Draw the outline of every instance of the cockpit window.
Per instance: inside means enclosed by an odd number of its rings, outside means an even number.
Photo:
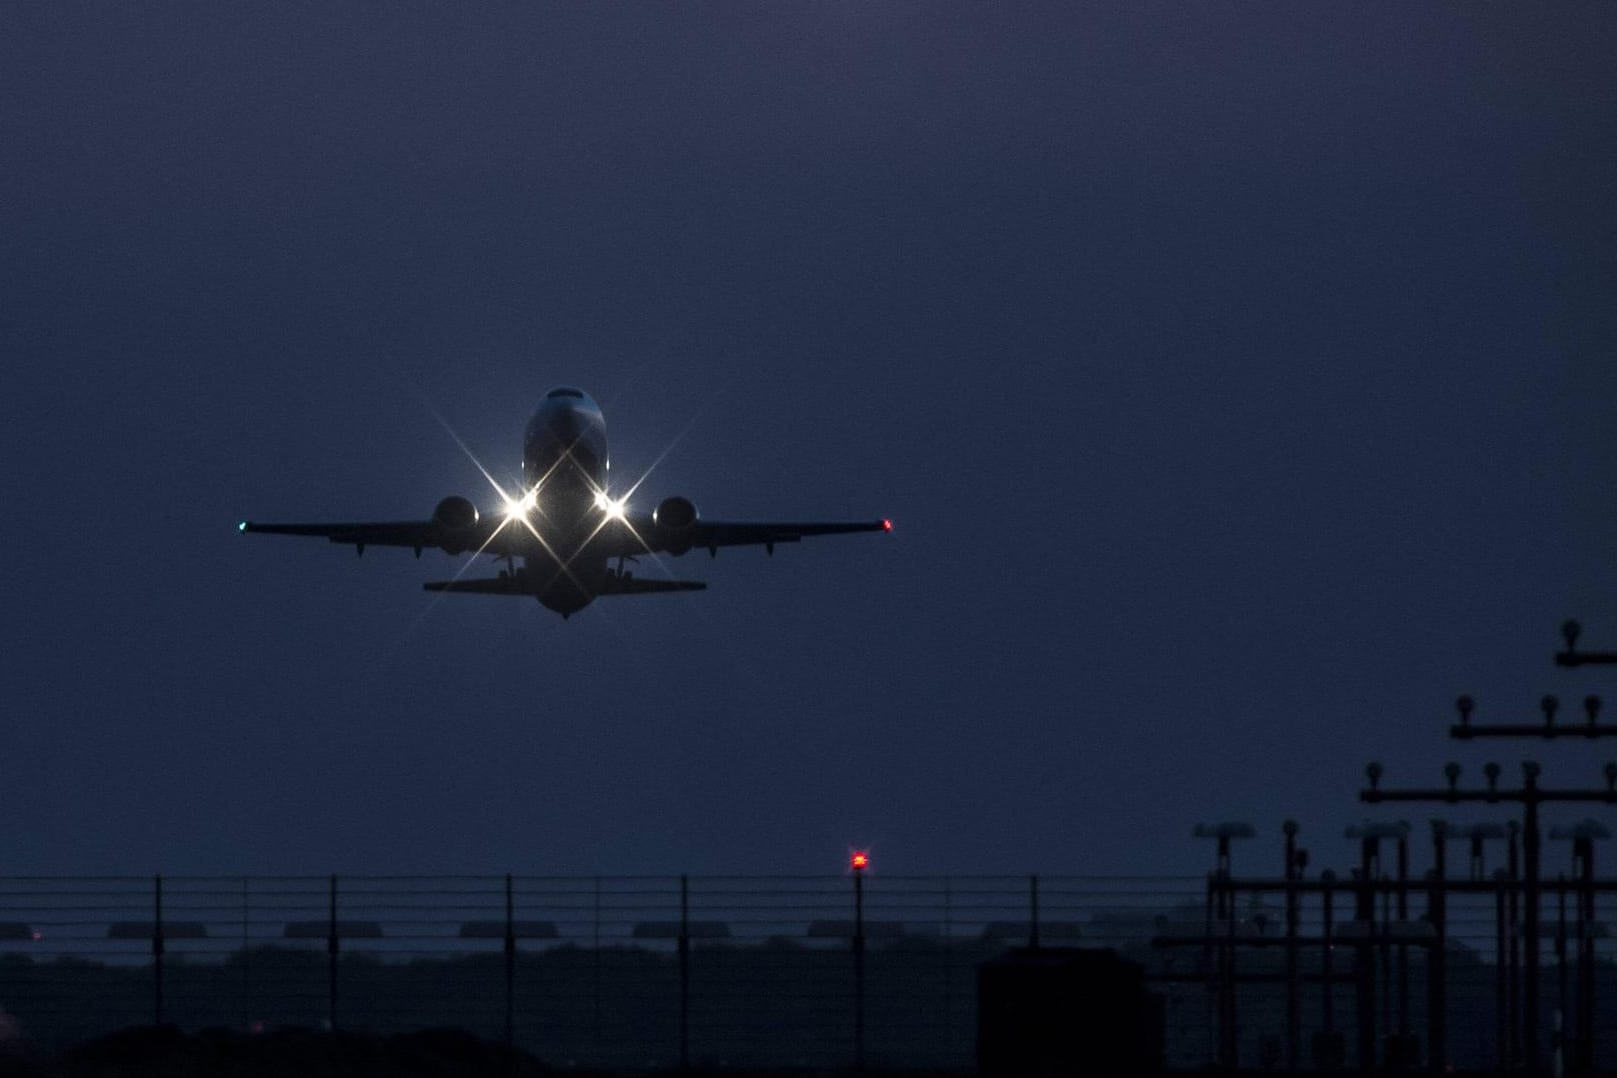
[[[547,395],[547,399],[562,398],[573,398],[582,399],[584,396],[583,392],[577,389],[566,387],[560,387],[550,391]]]

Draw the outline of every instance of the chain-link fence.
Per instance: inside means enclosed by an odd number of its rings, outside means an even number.
[[[117,1028],[163,1020],[187,1029],[338,1028],[387,1032],[450,1026],[518,1045],[555,1064],[627,1068],[673,1065],[838,1066],[854,1062],[919,1067],[970,1067],[977,1037],[976,968],[1013,947],[1108,947],[1141,964],[1163,1003],[1167,1063],[1194,1067],[1220,1058],[1220,1023],[1237,1020],[1240,1058],[1251,1066],[1274,1056],[1287,1033],[1289,991],[1304,1034],[1355,1028],[1360,955],[1372,954],[1377,1030],[1424,1030],[1429,950],[1418,930],[1424,908],[1382,890],[1376,917],[1383,927],[1372,953],[1351,936],[1354,912],[1339,904],[1328,915],[1319,890],[1298,897],[1295,958],[1287,959],[1285,907],[1277,895],[1224,896],[1233,915],[1226,918],[1204,878],[889,876],[836,877],[65,877],[0,879],[0,1001],[10,1033],[56,1049]],[[1451,1060],[1459,1066],[1491,1066],[1513,997],[1500,985],[1498,903],[1492,894],[1452,895],[1447,912],[1445,977]],[[1591,990],[1555,963],[1553,944],[1563,932],[1573,962],[1588,928],[1558,922],[1552,897],[1543,998],[1553,1007],[1557,991]],[[1590,936],[1599,999],[1617,999],[1610,941]],[[1609,916],[1610,892],[1601,892],[1598,916]],[[1213,937],[1247,941],[1221,951]],[[1219,992],[1237,983],[1231,1010]]]

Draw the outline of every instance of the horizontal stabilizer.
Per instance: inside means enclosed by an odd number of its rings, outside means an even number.
[[[650,594],[671,592],[704,590],[707,586],[705,582],[642,578],[609,572],[593,584],[592,593],[596,596]],[[428,591],[532,597],[539,595],[538,591],[522,573],[494,578],[454,580],[424,583],[423,588]]]
[[[519,576],[503,575],[497,578],[477,579],[460,579],[438,582],[430,582],[423,584],[424,590],[439,592],[452,592],[533,597],[538,593]]]
[[[661,579],[649,579],[631,576],[622,577],[609,573],[600,583],[597,595],[626,595],[705,590],[707,586],[705,582]]]

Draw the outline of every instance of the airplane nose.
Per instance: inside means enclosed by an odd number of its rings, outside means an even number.
[[[570,409],[559,410],[551,416],[548,425],[553,436],[565,445],[571,445],[580,438],[584,430],[584,421],[577,413]]]

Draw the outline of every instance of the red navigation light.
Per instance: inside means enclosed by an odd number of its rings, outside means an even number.
[[[885,532],[891,532],[893,529],[893,525],[891,519],[883,519],[881,523],[882,529]]]
[[[867,868],[869,864],[869,857],[867,852],[861,850],[853,853],[850,858],[850,865],[853,870],[861,871]]]

